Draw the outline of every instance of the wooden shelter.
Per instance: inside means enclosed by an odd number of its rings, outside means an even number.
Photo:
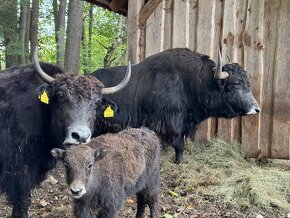
[[[221,48],[224,63],[231,62],[238,62],[247,70],[253,92],[260,105],[262,112],[258,115],[232,119],[208,119],[200,125],[197,136],[198,140],[205,141],[215,136],[238,141],[243,144],[245,153],[249,157],[264,157],[290,159],[290,72],[290,0],[147,0],[130,0],[122,5],[127,4],[128,10],[128,50],[129,60],[134,63],[138,63],[146,57],[153,54],[170,48],[181,47],[187,47],[194,51],[207,54],[215,61],[217,57],[217,49]]]

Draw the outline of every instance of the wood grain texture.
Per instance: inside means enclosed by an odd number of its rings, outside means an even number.
[[[247,11],[246,9],[245,27],[244,31],[241,36],[244,49],[244,68],[247,70],[249,79],[250,79],[251,87],[253,93],[258,102],[261,102],[260,95],[261,91],[260,87],[262,74],[263,74],[263,47],[262,47],[264,39],[263,38],[263,34],[264,30],[263,26],[264,20],[264,0],[248,0]],[[254,116],[247,116],[242,118],[242,143],[244,146],[244,150],[247,156],[252,157],[257,157],[261,154],[258,146],[260,137],[260,115],[256,115]]]
[[[129,42],[127,47],[128,51],[128,59],[132,64],[140,62],[140,58],[139,54],[141,53],[140,43],[141,31],[139,23],[139,12],[142,7],[144,4],[145,0],[139,0],[137,1],[133,0],[129,0],[128,5],[128,42]]]
[[[274,0],[266,0],[264,8],[264,55],[263,57],[264,61],[264,65],[263,74],[261,85],[261,104],[260,104],[262,112],[261,115],[261,125],[262,129],[260,135],[261,157],[271,157],[272,138],[273,126],[273,104],[274,86],[273,88],[274,80],[274,76],[273,76],[275,69],[274,70],[275,57],[274,59],[276,49],[275,47],[278,28],[278,16],[280,9],[280,1]]]
[[[290,76],[289,72],[290,66],[290,36],[290,1],[281,1],[280,10],[279,14],[276,41],[276,49],[275,54],[273,58],[275,58],[274,67],[274,90],[273,101],[274,105],[273,112],[273,130],[272,134],[273,136],[272,141],[271,156],[274,158],[282,158],[289,159],[289,132],[290,112],[289,114],[290,106],[290,91],[289,87],[290,81]]]

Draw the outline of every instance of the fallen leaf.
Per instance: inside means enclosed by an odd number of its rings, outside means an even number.
[[[169,194],[174,197],[178,197],[180,195],[178,193],[173,191],[169,191]]]
[[[42,207],[46,207],[48,205],[48,201],[47,203],[44,199],[41,199],[39,203]]]
[[[129,204],[131,204],[135,203],[134,199],[130,198],[127,198],[126,202]]]
[[[58,183],[58,179],[57,181],[53,176],[49,175],[47,179],[46,178],[45,182],[51,185],[54,185]]]
[[[167,213],[165,215],[164,213],[164,218],[173,218],[173,216]]]

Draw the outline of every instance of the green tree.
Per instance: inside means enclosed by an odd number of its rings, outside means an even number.
[[[18,29],[17,4],[17,0],[11,0],[9,1],[1,0],[1,14],[1,24],[3,31],[3,38],[5,49],[5,59],[6,67],[8,67],[18,65],[18,40],[17,35]]]

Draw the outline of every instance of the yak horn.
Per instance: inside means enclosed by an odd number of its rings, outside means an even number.
[[[47,83],[50,83],[54,81],[55,79],[44,72],[41,68],[38,57],[38,48],[36,45],[33,56],[33,60],[32,60],[34,68],[36,69],[37,73],[42,80]]]
[[[102,94],[106,95],[107,94],[112,94],[117,92],[124,88],[128,83],[130,79],[131,75],[131,65],[130,61],[129,61],[126,74],[123,80],[117,85],[113,87],[103,88],[102,90]]]
[[[218,50],[218,59],[216,69],[214,74],[214,78],[217,79],[226,79],[229,75],[229,73],[224,71],[222,71],[222,60],[220,50]]]

